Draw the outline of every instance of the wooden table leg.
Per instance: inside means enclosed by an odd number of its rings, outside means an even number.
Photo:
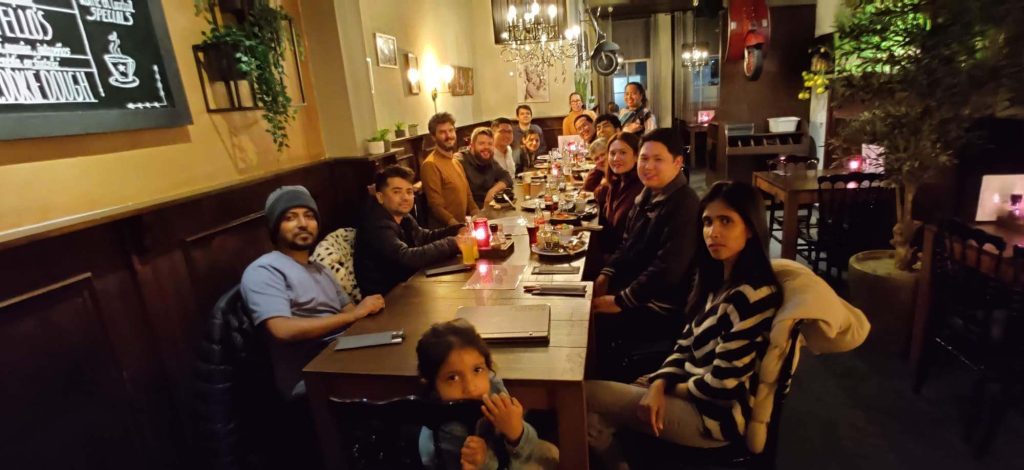
[[[783,199],[783,220],[782,227],[781,258],[795,260],[796,256],[796,252],[798,229],[798,213],[799,205],[789,191]]]
[[[924,232],[922,252],[922,268],[918,276],[909,356],[912,370],[917,369],[926,340],[927,322],[930,311],[931,295],[931,276],[933,260],[933,255],[936,231],[928,226]]]
[[[589,460],[586,425],[586,409],[583,382],[572,382],[559,385],[556,389],[555,403],[557,412],[559,446],[560,454],[560,468],[576,470],[589,468]]]
[[[308,374],[305,378],[307,389],[307,396],[320,444],[325,467],[329,470],[340,470],[345,468],[340,447],[340,437],[334,421],[330,414],[328,407],[329,396],[326,381]]]

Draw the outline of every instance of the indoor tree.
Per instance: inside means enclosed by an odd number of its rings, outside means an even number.
[[[883,149],[879,155],[889,180],[896,186],[897,220],[892,239],[898,269],[911,271],[916,261],[909,243],[916,227],[911,211],[918,188],[942,170],[954,164],[957,151],[972,142],[970,128],[981,117],[1006,114],[1020,100],[1019,77],[1023,70],[1020,25],[1024,17],[1024,0],[847,0],[847,9],[837,20],[835,52],[836,68],[831,84],[834,106],[863,110],[839,129],[835,139],[840,147],[857,154],[863,143],[877,145]]]

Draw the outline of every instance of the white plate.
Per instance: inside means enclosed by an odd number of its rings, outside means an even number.
[[[549,257],[573,257],[581,253],[585,252],[587,248],[587,244],[583,244],[580,248],[572,251],[560,251],[554,252],[543,249],[537,245],[532,245],[530,250],[539,255]]]

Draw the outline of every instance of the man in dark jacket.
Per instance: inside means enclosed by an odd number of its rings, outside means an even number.
[[[357,282],[363,295],[385,294],[398,284],[404,281],[421,269],[453,257],[459,252],[454,236],[463,228],[462,224],[431,230],[421,228],[410,214],[414,199],[413,172],[404,166],[394,165],[379,172],[375,179],[376,201],[370,202],[366,215],[356,237],[355,268]]]
[[[597,324],[599,342],[644,344],[665,339],[670,342],[680,333],[683,323],[683,314],[693,283],[695,254],[699,242],[698,212],[699,199],[688,183],[683,172],[683,144],[671,129],[656,129],[643,137],[637,164],[638,175],[644,187],[629,215],[623,243],[602,270],[595,283],[592,311],[601,314]],[[622,364],[621,357],[602,360]],[[634,377],[650,371],[637,370]]]
[[[513,184],[510,174],[497,163],[494,158],[494,134],[490,128],[481,127],[474,130],[471,135],[469,152],[461,155],[461,160],[474,202],[482,209],[493,200],[496,194],[506,188],[511,188]]]

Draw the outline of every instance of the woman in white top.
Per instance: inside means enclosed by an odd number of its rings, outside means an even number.
[[[656,119],[654,115],[648,108],[648,101],[645,90],[642,84],[638,82],[629,82],[626,86],[624,96],[626,107],[620,111],[619,117],[622,124],[623,131],[635,133],[639,134],[643,134],[657,128]]]

